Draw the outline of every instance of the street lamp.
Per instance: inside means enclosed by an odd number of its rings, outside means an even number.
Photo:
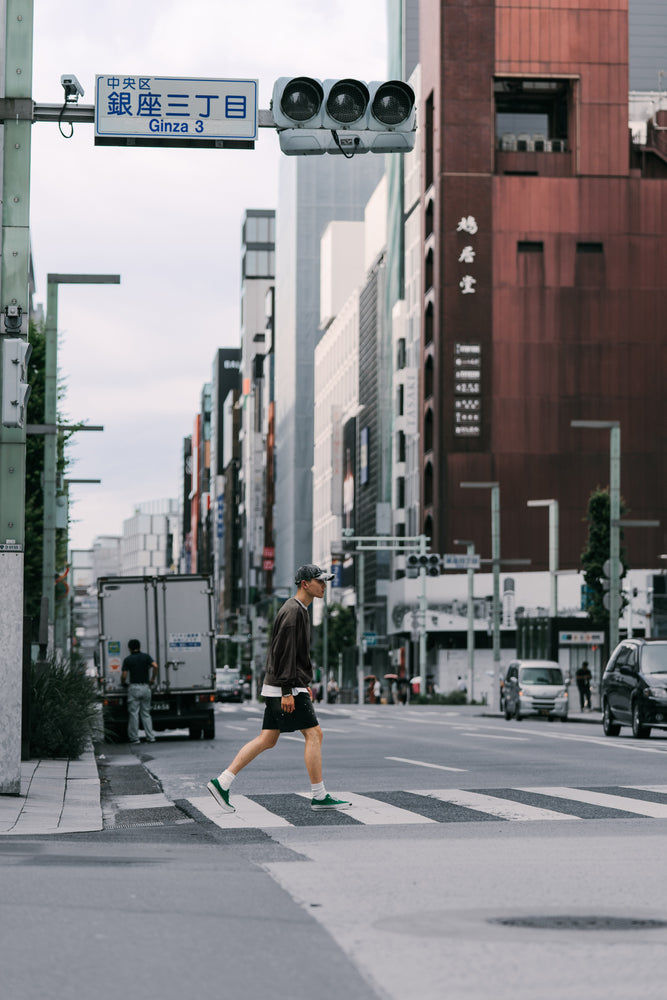
[[[474,701],[474,569],[468,566],[467,573],[468,594],[467,597],[467,647],[468,669],[468,680],[470,695],[470,701]],[[468,555],[475,555],[475,542],[469,540],[453,539],[453,545],[466,545],[466,550]]]
[[[493,708],[497,713],[500,709],[500,565],[500,495],[498,482],[460,482],[460,488],[483,489],[491,489],[492,540],[493,598],[492,608],[493,630],[493,653],[494,673]]]
[[[70,274],[48,273],[47,278],[47,312],[45,326],[45,370],[44,405],[43,531],[42,594],[48,601],[47,618],[50,632],[55,623],[55,548],[56,514],[57,420],[57,336],[58,314],[58,289],[60,284],[120,284],[120,274]]]
[[[557,499],[547,499],[543,500],[527,500],[527,507],[549,507],[549,563],[550,585],[550,618],[556,618],[558,613],[558,602],[557,577],[559,566],[559,505]]]
[[[588,429],[610,429],[610,535],[609,578],[611,582],[609,590],[609,652],[613,651],[619,643],[620,591],[618,584],[620,577],[620,530],[619,526],[620,510],[621,429],[620,421],[570,420],[570,427]]]

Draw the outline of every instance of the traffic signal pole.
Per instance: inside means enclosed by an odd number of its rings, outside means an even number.
[[[24,555],[25,533],[25,471],[26,441],[25,428],[0,426],[0,676],[3,680],[0,701],[0,794],[20,794]],[[31,121],[8,116],[3,116],[2,247],[0,270],[0,337],[27,338],[29,319],[29,263],[30,253],[29,220]],[[3,98],[17,101],[32,101],[33,0],[6,0],[4,32],[5,69]]]

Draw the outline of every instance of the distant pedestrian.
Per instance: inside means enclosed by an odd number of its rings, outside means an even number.
[[[315,565],[307,564],[298,569],[295,576],[296,594],[285,602],[277,613],[267,654],[265,678],[261,693],[265,700],[265,710],[261,734],[242,747],[226,770],[206,784],[207,789],[225,812],[236,812],[229,800],[229,789],[238,772],[264,751],[275,746],[281,734],[300,731],[305,739],[305,762],[311,784],[311,807],[314,811],[347,808],[352,803],[334,798],[326,792],[322,776],[321,743],[323,734],[315,713],[312,697],[313,668],[310,656],[310,621],[308,609],[314,598],[323,598],[327,581],[334,578]]]
[[[583,661],[576,673],[575,677],[579,693],[580,705],[580,709],[583,713],[585,706],[589,711],[591,708],[591,691],[590,687],[592,676],[589,668],[588,661]]]
[[[460,674],[457,678],[457,690],[463,694],[467,695],[467,686],[465,681]]]
[[[327,699],[329,703],[336,703],[339,691],[338,682],[332,677],[329,681],[327,687]]]
[[[147,742],[151,743],[155,741],[151,715],[151,689],[157,679],[158,665],[148,653],[142,652],[139,640],[131,639],[128,643],[129,655],[123,660],[121,683],[128,686],[128,739],[131,744],[139,744],[139,716]]]
[[[380,702],[382,686],[380,680],[376,679],[373,686],[373,690],[375,702],[378,703]]]

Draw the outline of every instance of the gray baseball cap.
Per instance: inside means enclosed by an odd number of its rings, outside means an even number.
[[[318,566],[314,564],[305,564],[298,568],[295,575],[295,584],[298,585],[302,582],[312,580],[329,581],[334,578],[333,574],[329,574]]]

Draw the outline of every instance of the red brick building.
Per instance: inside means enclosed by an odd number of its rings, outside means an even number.
[[[474,539],[483,555],[491,555],[489,491],[460,489],[461,480],[500,482],[503,557],[532,559],[531,569],[547,568],[547,515],[526,508],[527,499],[556,498],[560,505],[560,561],[563,568],[577,568],[587,532],[584,518],[590,490],[609,483],[609,431],[571,429],[573,419],[620,420],[622,445],[621,490],[632,518],[660,518],[662,528],[627,531],[624,538],[631,567],[654,567],[667,549],[667,423],[664,400],[667,369],[667,133],[649,126],[646,147],[632,147],[628,125],[628,0],[561,0],[422,0],[419,12],[422,89],[424,307],[422,361],[423,528],[434,551],[450,551],[454,537]],[[665,113],[655,123],[667,125]]]

